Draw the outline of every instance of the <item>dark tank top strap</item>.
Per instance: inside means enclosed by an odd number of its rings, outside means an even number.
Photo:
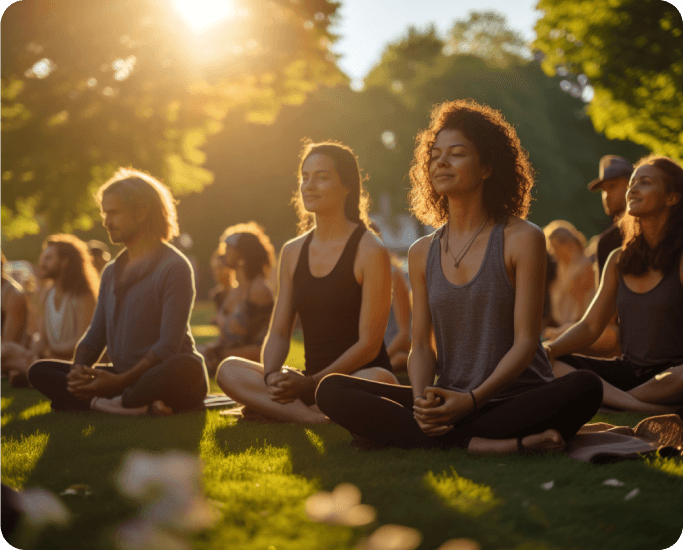
[[[310,243],[312,239],[314,230],[312,228],[306,237],[302,246],[295,270],[295,275],[300,272],[306,273],[310,274],[309,263],[309,256],[308,254]]]
[[[337,265],[344,266],[350,264],[352,270],[355,262],[355,259],[360,241],[367,228],[361,223],[352,233],[347,242]]]

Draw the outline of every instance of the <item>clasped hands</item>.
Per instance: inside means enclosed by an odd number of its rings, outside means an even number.
[[[438,387],[427,387],[424,392],[424,399],[421,395],[415,399],[413,409],[414,417],[418,425],[426,435],[431,437],[442,436],[453,428],[454,423],[474,410],[473,400],[469,393],[458,392]]]
[[[284,404],[293,402],[306,392],[315,389],[317,385],[312,376],[306,376],[293,372],[289,369],[285,368],[280,371],[267,375],[266,384],[272,400]]]
[[[121,379],[121,376],[104,369],[97,369],[78,364],[74,364],[66,377],[67,381],[67,390],[77,398],[83,400],[90,399],[93,397],[103,397],[113,395],[122,391],[125,387]]]

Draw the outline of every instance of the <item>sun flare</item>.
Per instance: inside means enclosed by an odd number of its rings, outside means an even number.
[[[232,16],[234,12],[234,6],[230,0],[174,0],[175,7],[192,28],[196,30],[201,30],[218,23]]]

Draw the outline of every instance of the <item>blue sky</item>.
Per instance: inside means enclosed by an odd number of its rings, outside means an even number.
[[[534,0],[430,0],[417,1],[413,0],[342,0],[340,24],[334,29],[336,34],[343,35],[334,47],[335,51],[343,55],[340,64],[343,70],[353,79],[362,79],[378,60],[385,45],[403,35],[410,24],[421,28],[433,22],[441,34],[445,33],[456,19],[467,19],[469,12],[492,9],[506,16],[510,27],[520,32],[530,41],[534,38],[533,26],[542,13],[536,11]]]

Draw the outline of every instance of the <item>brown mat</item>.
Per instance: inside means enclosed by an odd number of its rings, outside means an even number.
[[[635,459],[645,454],[659,451],[661,455],[667,457],[680,455],[683,448],[683,422],[680,416],[671,414],[649,417],[642,421],[634,428],[627,426],[616,426],[605,423],[588,424],[582,427],[577,434],[568,442],[566,450],[567,455],[578,460],[595,463],[607,463],[627,459]]]

